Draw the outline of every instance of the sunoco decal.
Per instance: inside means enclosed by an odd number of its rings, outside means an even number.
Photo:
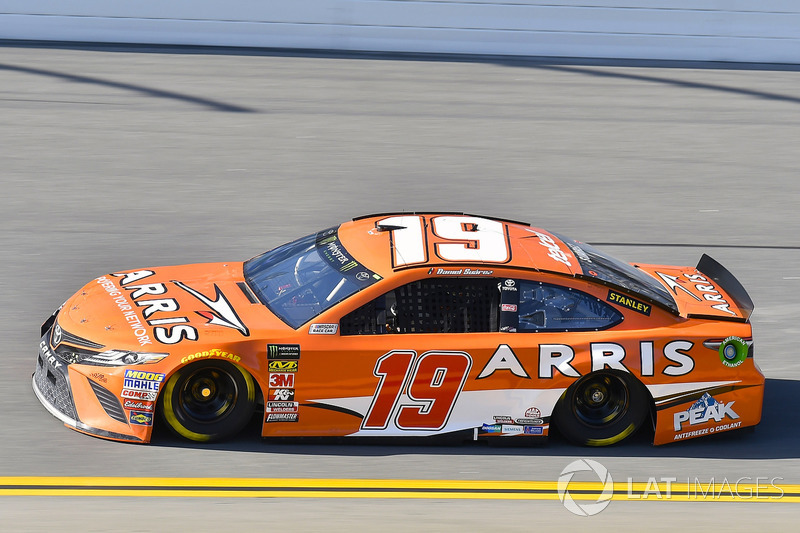
[[[129,420],[131,424],[140,425],[151,426],[153,422],[153,414],[149,412],[131,411],[129,416]]]

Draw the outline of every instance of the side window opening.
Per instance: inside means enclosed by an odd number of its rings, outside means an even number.
[[[553,331],[591,331],[609,328],[622,321],[624,315],[598,298],[578,290],[539,282],[523,281],[520,283],[517,331],[524,332]]]
[[[391,333],[461,333],[497,331],[500,296],[497,279],[467,278],[449,279],[431,278],[410,283],[397,288],[368,303],[345,316],[340,322],[340,334],[345,335],[357,335]]]

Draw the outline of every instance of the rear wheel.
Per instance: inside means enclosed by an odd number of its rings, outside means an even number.
[[[223,361],[204,361],[181,368],[170,377],[162,394],[162,415],[169,428],[178,435],[193,441],[206,442],[221,440],[234,436],[248,423],[254,412],[256,387],[249,373],[237,366]]]
[[[645,422],[649,409],[649,396],[644,386],[630,374],[621,371],[610,370],[593,373],[585,376],[570,386],[562,397],[555,409],[554,416],[557,428],[567,439],[579,445],[604,446],[618,443],[633,435]]]

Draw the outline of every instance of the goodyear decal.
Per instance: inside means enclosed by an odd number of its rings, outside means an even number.
[[[634,311],[643,315],[650,316],[652,307],[651,305],[636,299],[616,292],[611,289],[608,294],[607,301]]]
[[[187,363],[197,359],[209,358],[211,357],[228,359],[237,363],[241,361],[241,357],[239,356],[220,349],[213,349],[195,353],[182,358],[180,363]]]

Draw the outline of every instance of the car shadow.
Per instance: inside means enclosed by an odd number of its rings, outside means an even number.
[[[317,437],[260,439],[261,424],[259,415],[234,439],[225,442],[206,444],[188,442],[175,437],[163,428],[155,428],[152,446],[192,449],[214,449],[238,452],[301,455],[313,454],[347,456],[442,455],[499,455],[508,456],[527,455],[584,457],[590,449],[592,457],[712,458],[745,459],[783,459],[800,457],[800,413],[791,407],[800,395],[800,380],[767,379],[766,384],[762,420],[755,430],[748,428],[658,447],[652,445],[652,431],[642,431],[632,439],[616,446],[601,448],[588,448],[572,445],[556,433],[546,441],[531,443],[512,438],[499,438],[494,445],[484,442],[464,441],[458,438],[323,438]],[[524,442],[523,446],[515,445]]]

